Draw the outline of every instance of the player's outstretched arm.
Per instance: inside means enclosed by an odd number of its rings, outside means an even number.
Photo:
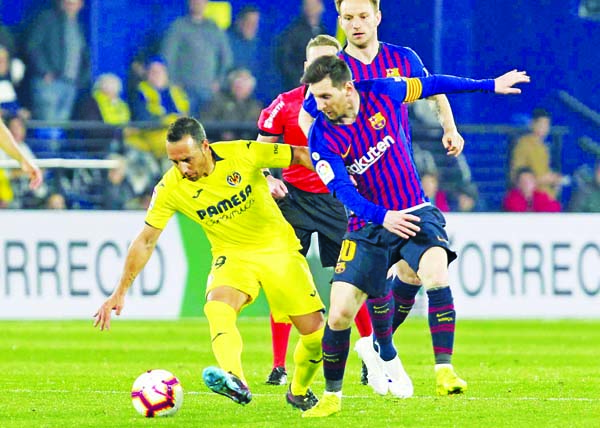
[[[520,83],[529,83],[530,77],[523,71],[513,70],[495,79],[488,79],[478,80],[462,77],[447,75],[432,75],[424,77],[403,79],[398,81],[396,85],[397,95],[403,98],[401,102],[412,102],[420,98],[424,98],[439,94],[461,93],[477,91],[492,92],[503,94],[517,94],[522,91],[518,88],[514,88],[513,86]]]
[[[118,285],[109,298],[105,301],[94,315],[95,319],[94,323],[94,327],[99,325],[101,330],[110,329],[110,322],[112,310],[115,310],[116,315],[120,315],[124,305],[125,295],[127,291],[139,273],[150,259],[162,230],[153,227],[146,224],[143,229],[134,240],[130,246],[127,254],[124,268]]]
[[[19,162],[23,171],[27,174],[30,180],[30,189],[36,189],[43,183],[43,175],[39,168],[22,152],[11,133],[2,121],[0,121],[0,148],[6,152],[11,157]]]
[[[518,71],[514,69],[494,79],[494,88],[496,93],[503,94],[520,94],[522,89],[513,87],[515,85],[521,83],[530,83],[530,78],[525,71]]]

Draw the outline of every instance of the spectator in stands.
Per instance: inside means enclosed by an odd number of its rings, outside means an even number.
[[[275,54],[275,62],[282,76],[282,82],[285,91],[299,86],[304,67],[305,55],[305,48],[310,39],[320,34],[329,34],[321,20],[324,10],[324,6],[322,0],[303,0],[302,5],[302,14],[296,19],[278,36]]]
[[[113,210],[121,210],[126,208],[130,208],[135,196],[131,185],[126,179],[126,161],[124,157],[117,155],[112,155],[108,158],[118,162],[118,166],[109,170],[107,176],[108,182],[104,189],[102,197],[102,209]]]
[[[78,120],[93,121],[101,122],[108,125],[114,125],[114,128],[95,128],[91,127],[83,132],[82,136],[92,142],[92,140],[103,146],[98,147],[99,151],[116,152],[122,152],[123,148],[122,141],[123,126],[128,124],[131,118],[131,114],[129,106],[121,97],[122,89],[122,81],[117,75],[109,73],[99,75],[93,86],[92,93],[79,102],[75,112],[75,118]]]
[[[457,193],[459,189],[471,184],[471,170],[464,153],[454,156],[448,156],[447,150],[440,142],[443,132],[440,128],[440,120],[438,116],[436,102],[424,99],[409,104],[409,115],[411,119],[414,156],[417,168],[419,172],[431,170],[431,162],[438,173],[438,177],[440,185],[440,189],[450,195]]]
[[[471,182],[459,187],[455,192],[453,196],[453,202],[451,205],[451,210],[459,212],[481,212],[486,210],[483,201],[479,197],[477,186]]]
[[[246,122],[255,125],[262,109],[262,105],[254,96],[254,89],[257,81],[248,69],[238,69],[229,73],[227,80],[228,84],[226,90],[219,92],[200,115],[203,121],[229,121]],[[256,133],[254,125],[252,130],[240,133],[233,129],[222,131],[220,138],[222,140],[231,140],[243,138],[252,139]]]
[[[183,116],[188,115],[190,111],[190,107],[187,94],[181,87],[171,83],[164,58],[156,56],[149,59],[147,67],[147,78],[138,85],[137,96],[133,106],[133,112],[134,120],[138,121],[171,122],[178,116]]]
[[[545,192],[538,189],[536,177],[532,169],[527,167],[523,167],[516,171],[514,186],[506,195],[503,203],[505,211],[512,212],[560,212],[561,208],[560,203]]]
[[[23,107],[19,101],[16,87],[23,77],[24,71],[24,64],[19,60],[12,61],[9,49],[0,44],[0,116],[5,117],[15,115],[19,115],[25,119],[30,118],[30,111]]]
[[[162,35],[157,32],[152,32],[147,35],[145,39],[135,52],[132,60],[130,64],[127,78],[126,97],[127,101],[132,105],[136,97],[138,85],[147,78],[146,65],[149,59],[156,56],[160,56],[160,49],[162,41]]]
[[[62,194],[57,192],[58,193],[53,193],[47,198],[46,203],[46,207],[47,209],[58,210],[63,210],[67,208],[67,206],[65,198]]]
[[[589,178],[582,180],[578,185],[577,190],[571,199],[569,210],[575,212],[600,213],[600,160],[598,160],[595,165],[594,171]]]
[[[157,129],[133,131],[127,135],[127,143],[140,149],[151,152],[158,158],[164,157],[165,149],[166,127],[178,117],[188,115],[190,111],[190,106],[186,92],[181,87],[171,84],[164,58],[156,56],[149,59],[147,69],[147,78],[138,85],[137,95],[133,105],[133,118],[137,121],[156,122]]]
[[[233,68],[236,69],[244,68],[249,70],[256,77],[260,71],[261,65],[259,59],[259,41],[257,36],[258,32],[260,16],[259,9],[254,6],[245,6],[238,14],[234,24],[227,33],[233,56]]]
[[[166,59],[173,82],[183,87],[190,98],[191,111],[197,112],[219,91],[227,73],[233,67],[232,55],[227,36],[213,21],[204,18],[204,12],[208,0],[189,0],[189,15],[177,19],[169,28],[162,44],[161,53]]]
[[[537,108],[533,111],[530,126],[532,131],[518,139],[512,151],[511,157],[510,176],[514,183],[518,170],[526,167],[533,171],[537,182],[538,190],[545,192],[555,199],[561,185],[562,175],[551,170],[550,163],[550,154],[545,141],[550,132],[551,126],[551,116],[546,110]]]
[[[445,212],[449,212],[450,210],[447,195],[444,191],[439,190],[439,184],[438,177],[437,173],[429,171],[431,172],[425,172],[421,177],[421,183],[425,194],[429,199],[431,203],[437,207],[440,211]]]
[[[124,125],[130,122],[131,114],[128,104],[121,98],[122,88],[122,81],[116,74],[109,73],[99,75],[93,86],[91,95],[83,100],[77,110],[76,114],[76,118],[80,120],[99,121],[112,125]]]
[[[27,44],[27,51],[33,74],[31,87],[33,108],[33,117],[40,120],[53,121],[70,120],[78,89],[88,87],[90,76],[89,52],[82,28],[78,21],[78,16],[83,4],[83,0],[59,0],[60,9],[44,11],[33,24]]]

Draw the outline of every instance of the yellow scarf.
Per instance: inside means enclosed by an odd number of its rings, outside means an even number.
[[[163,106],[162,106],[159,92],[146,81],[142,81],[138,86],[139,91],[143,94],[146,101],[147,109],[153,116],[163,116],[166,114]],[[183,89],[174,85],[169,85],[169,92],[179,113],[183,115],[189,114],[189,102],[186,94]]]
[[[129,106],[121,99],[113,100],[111,99],[105,94],[100,91],[94,91],[93,96],[97,103],[104,122],[111,125],[116,125],[127,124],[131,118]]]

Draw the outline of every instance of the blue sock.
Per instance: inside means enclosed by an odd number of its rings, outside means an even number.
[[[421,287],[419,286],[408,284],[402,281],[397,277],[393,277],[388,281],[391,281],[395,305],[395,309],[393,319],[393,333],[395,333],[398,327],[404,322],[413,306],[415,302],[415,297]]]
[[[350,346],[350,338],[351,328],[344,330],[336,331],[330,329],[329,325],[326,325],[322,342],[323,352],[323,369],[326,382],[326,391],[331,392],[336,392],[341,391],[346,363]]]
[[[371,317],[371,321],[373,326],[373,330],[379,347],[379,356],[385,361],[391,361],[397,354],[397,353],[392,341],[393,299],[391,291],[388,295],[380,298],[369,299],[367,303]]]
[[[428,316],[435,360],[435,364],[450,364],[453,350],[456,315],[454,308],[452,295],[450,287],[445,287],[427,291],[429,306]]]

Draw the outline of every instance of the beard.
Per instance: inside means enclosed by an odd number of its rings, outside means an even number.
[[[342,123],[344,118],[345,118],[345,115],[341,114],[338,115],[334,117],[331,117],[326,114],[325,115],[326,119],[330,122],[334,124],[340,124]]]

